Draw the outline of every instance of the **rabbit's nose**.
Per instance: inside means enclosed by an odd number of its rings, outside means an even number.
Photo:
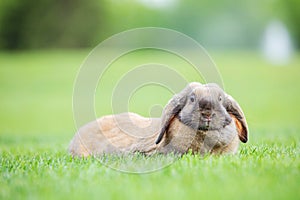
[[[215,114],[210,111],[202,111],[201,114],[202,117],[208,121],[212,121],[211,120],[214,115]]]

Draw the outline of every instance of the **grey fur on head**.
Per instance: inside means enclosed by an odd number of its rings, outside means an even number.
[[[248,128],[245,117],[239,105],[231,96],[227,94],[216,84],[210,83],[203,85],[197,82],[192,82],[179,93],[175,95],[168,103],[163,112],[161,120],[161,130],[155,144],[161,143],[160,142],[167,131],[171,121],[176,117],[184,124],[195,130],[200,130],[204,131],[213,130],[219,130],[230,124],[232,121],[231,115],[236,118],[241,127],[238,133],[239,137],[242,142],[247,142],[248,136]]]

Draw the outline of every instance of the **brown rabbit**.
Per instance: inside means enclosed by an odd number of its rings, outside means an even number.
[[[235,153],[239,145],[239,140],[245,143],[248,138],[248,128],[245,117],[239,105],[232,97],[227,94],[216,84],[207,84],[203,85],[194,81],[170,100],[164,109],[161,118],[145,118],[133,113],[125,113],[101,117],[95,121],[88,124],[79,129],[71,142],[69,149],[72,155],[84,156],[93,155],[98,155],[114,153],[122,153],[141,152],[146,154],[161,153],[175,153],[184,154],[190,150],[195,153]]]

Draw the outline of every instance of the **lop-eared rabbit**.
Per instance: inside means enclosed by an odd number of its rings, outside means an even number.
[[[161,153],[166,154],[170,153],[183,154],[189,152],[204,154],[209,153],[214,154],[233,153],[237,152],[240,141],[246,143],[248,139],[248,126],[243,112],[238,103],[229,95],[224,92],[217,84],[211,83],[203,85],[197,82],[192,82],[178,94],[174,95],[165,107],[160,118],[145,118],[137,114],[128,112],[120,114],[105,116],[87,124],[80,128],[72,140],[69,147],[69,152],[74,156],[100,156],[106,154],[125,154],[137,152],[143,153],[149,155],[156,153]]]

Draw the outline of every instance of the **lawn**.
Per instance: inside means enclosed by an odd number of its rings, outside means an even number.
[[[211,156],[186,155],[181,158],[159,157],[149,158],[139,155],[126,158],[109,158],[105,161],[92,158],[83,159],[73,158],[67,153],[68,144],[77,129],[73,119],[72,102],[73,86],[80,66],[89,52],[88,50],[40,50],[42,51],[0,52],[0,89],[1,93],[0,104],[0,199],[168,199],[295,199],[299,199],[300,168],[299,149],[300,135],[300,55],[295,54],[291,62],[285,66],[271,66],[256,52],[237,51],[227,52],[212,52],[211,54],[222,76],[225,90],[239,102],[243,109],[248,121],[250,132],[250,142],[241,145],[237,155]],[[167,64],[171,66],[190,81],[201,81],[186,62],[173,55],[152,50],[148,50],[125,55],[114,62],[101,79],[95,93],[95,114],[99,116],[116,112],[115,108],[110,106],[113,87],[124,73],[132,68],[129,67],[151,62]],[[162,107],[152,110],[150,105],[164,105],[172,95],[170,91],[151,85],[134,92],[130,99],[116,99],[117,103],[121,104],[126,100],[129,110],[145,116],[158,116]],[[139,172],[158,162],[169,162],[168,158],[174,161],[162,169],[146,173],[127,173],[110,168],[127,169],[131,167]],[[165,78],[172,80],[172,75]],[[121,111],[125,108],[117,108]]]

